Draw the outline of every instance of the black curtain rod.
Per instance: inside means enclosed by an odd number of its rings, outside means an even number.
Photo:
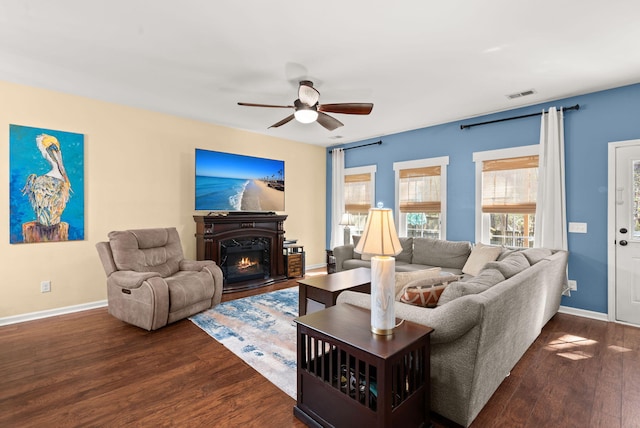
[[[358,148],[364,147],[372,145],[378,145],[382,144],[382,140],[375,142],[352,147],[344,148],[343,150],[345,151]],[[334,152],[332,148],[330,151],[329,149],[329,153],[330,153]]]
[[[477,126],[494,123],[524,118],[536,116],[539,116],[543,114],[542,112],[537,112],[539,113],[535,113],[524,115],[512,117],[477,123],[463,125],[459,125],[461,130],[468,129],[472,127]],[[579,110],[580,108],[579,104],[569,107],[563,107],[561,111],[574,110]]]

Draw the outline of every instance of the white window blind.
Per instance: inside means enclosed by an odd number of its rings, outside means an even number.
[[[482,213],[490,213],[535,214],[538,176],[538,155],[512,158],[508,158],[484,161],[482,169]]]
[[[345,211],[349,213],[367,213],[372,205],[371,200],[372,186],[370,173],[364,173],[358,174],[345,175],[344,197],[345,203]]]
[[[432,213],[441,211],[441,185],[440,181],[441,175],[441,166],[432,166],[430,167],[424,167],[399,170],[399,206],[400,212],[409,213]]]

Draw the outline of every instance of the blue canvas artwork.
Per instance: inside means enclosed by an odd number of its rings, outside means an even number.
[[[84,135],[68,132],[14,125],[10,126],[10,243],[53,242],[75,240],[84,240]]]

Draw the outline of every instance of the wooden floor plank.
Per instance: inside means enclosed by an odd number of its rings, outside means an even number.
[[[102,308],[40,320],[0,327],[0,427],[156,426],[223,427],[255,426],[268,427],[304,427],[292,414],[295,401],[188,320],[180,321],[154,332],[148,332],[118,321]],[[640,427],[640,329],[633,327],[557,313],[498,389],[471,426],[480,428],[558,426],[567,427]],[[295,279],[254,290],[223,295],[224,301],[297,285]],[[439,418],[433,425],[437,428],[453,425]]]

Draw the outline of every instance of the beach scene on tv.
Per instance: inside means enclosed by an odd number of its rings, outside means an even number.
[[[285,188],[284,173],[284,161],[196,149],[195,160],[195,209],[213,211],[284,211],[284,192]]]

